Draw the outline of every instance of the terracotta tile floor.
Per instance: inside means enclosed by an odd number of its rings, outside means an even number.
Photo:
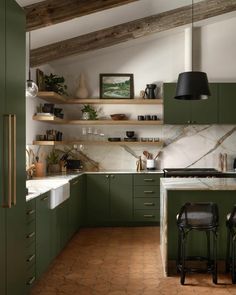
[[[226,294],[236,294],[236,285],[232,285],[230,279],[230,275],[219,275],[218,281],[219,285],[214,285],[211,279],[211,275],[202,275],[196,274],[186,276],[186,286],[181,286],[179,282],[179,277],[163,277],[160,253],[159,248],[159,227],[127,227],[125,228],[104,228],[82,229],[70,242],[65,249],[52,264],[50,268],[34,286],[30,295],[105,295],[177,295],[195,295],[202,294],[206,295],[214,293],[214,295]]]

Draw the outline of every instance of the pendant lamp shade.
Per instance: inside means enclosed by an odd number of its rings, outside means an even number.
[[[38,87],[36,83],[31,79],[30,62],[30,54],[31,46],[30,31],[29,34],[29,73],[28,80],[26,82],[26,97],[32,97],[30,98],[36,97],[36,96],[38,93]]]
[[[175,97],[176,99],[185,100],[199,100],[206,99],[211,95],[208,82],[207,74],[203,72],[191,71],[187,72],[184,72],[179,74],[176,90],[176,94]]]

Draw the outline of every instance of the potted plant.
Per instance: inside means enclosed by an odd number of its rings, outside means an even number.
[[[47,161],[48,172],[52,173],[56,173],[60,172],[59,155],[55,150],[54,148],[48,155],[46,159]]]
[[[82,119],[85,120],[97,120],[97,115],[98,117],[97,111],[91,106],[87,104],[86,106],[85,104],[81,110],[82,112]]]
[[[45,89],[48,91],[53,91],[61,95],[68,95],[66,91],[67,89],[67,85],[63,84],[65,83],[65,80],[63,76],[59,76],[51,73],[50,75],[44,75],[44,79]]]

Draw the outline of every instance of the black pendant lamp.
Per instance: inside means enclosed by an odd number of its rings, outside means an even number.
[[[211,94],[209,88],[208,80],[207,75],[205,72],[195,71],[187,71],[189,72],[184,72],[179,74],[178,80],[177,83],[175,99],[184,100],[200,100],[207,99]],[[193,0],[192,1],[192,57],[193,55],[193,3],[194,5]],[[192,64],[193,66],[193,62],[192,60]]]
[[[31,79],[30,62],[30,56],[31,44],[30,31],[29,34],[29,73],[28,80],[26,82],[26,97],[36,97],[36,96],[38,92],[38,87],[36,83]]]

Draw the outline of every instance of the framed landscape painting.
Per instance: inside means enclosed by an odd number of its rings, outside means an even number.
[[[100,74],[100,99],[133,99],[134,97],[134,89],[133,74]]]

